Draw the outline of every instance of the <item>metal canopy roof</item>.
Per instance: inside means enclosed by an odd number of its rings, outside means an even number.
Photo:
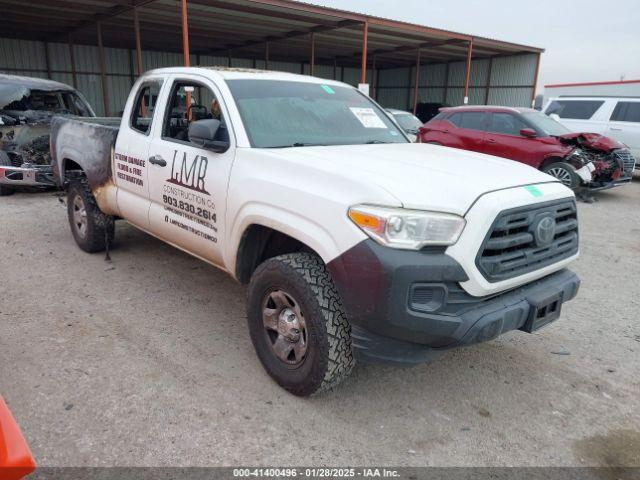
[[[473,42],[473,59],[523,53],[541,53],[543,49],[442,30],[287,0],[188,0],[189,42],[192,55],[200,54],[263,59],[268,48],[269,59],[302,62],[309,61],[312,49],[310,38],[314,36],[315,63],[357,66],[361,62],[363,47],[363,25],[368,24],[368,62],[375,60],[377,68],[389,68],[416,64],[416,51],[420,48],[422,64],[466,60],[469,42]],[[140,24],[142,49],[181,52],[181,21],[179,0],[28,0],[0,0],[0,14],[3,26],[0,36],[54,42],[65,42],[70,39],[77,44],[97,44],[96,24],[100,21],[104,46],[135,49],[134,9],[137,9]]]

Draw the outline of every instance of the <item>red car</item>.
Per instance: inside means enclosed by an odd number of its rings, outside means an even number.
[[[617,141],[597,134],[585,133],[572,133],[557,121],[535,110],[521,108],[499,107],[468,107],[442,108],[439,114],[420,128],[419,141],[478,152],[510,159],[525,163],[556,177],[569,187],[574,189],[581,186],[593,189],[603,189],[631,181],[635,164],[635,160],[628,149]]]

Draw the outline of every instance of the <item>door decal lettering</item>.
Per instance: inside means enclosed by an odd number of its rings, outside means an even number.
[[[117,170],[116,174],[117,178],[132,184],[142,187],[144,186],[144,182],[143,178],[145,172],[146,164],[145,160],[122,154],[116,152],[114,155]]]
[[[178,159],[179,151],[175,149],[172,163],[171,176],[167,182],[201,193],[211,195],[206,189],[205,181],[208,164],[208,158],[201,155],[196,155],[194,159],[189,163],[186,152],[182,152],[182,159]]]

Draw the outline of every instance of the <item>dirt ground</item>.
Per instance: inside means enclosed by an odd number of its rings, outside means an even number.
[[[287,395],[264,373],[250,344],[245,317],[245,290],[225,274],[121,222],[117,228],[117,244],[109,264],[102,255],[84,254],[73,244],[64,208],[52,193],[22,194],[0,198],[0,390],[19,422],[39,464],[43,466],[339,465],[448,466],[468,465],[539,466],[600,465],[640,466],[640,177],[631,184],[599,195],[597,204],[580,204],[582,258],[573,266],[584,281],[578,298],[565,306],[562,319],[533,336],[515,331],[489,343],[447,353],[435,363],[408,369],[360,364],[351,379],[334,391],[306,400]]]

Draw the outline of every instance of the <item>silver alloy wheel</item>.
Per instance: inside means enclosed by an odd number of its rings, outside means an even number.
[[[299,304],[288,292],[279,289],[271,291],[266,294],[262,304],[263,322],[266,338],[275,356],[284,363],[290,366],[297,366],[304,360],[307,349],[307,335],[304,315],[300,308]]]
[[[571,174],[566,168],[555,167],[548,170],[547,173],[551,175],[560,180],[563,184],[567,186],[571,186],[573,182]]]
[[[87,227],[88,223],[87,218],[87,213],[84,201],[80,195],[75,195],[73,202],[73,224],[75,229],[77,233],[81,238],[85,238],[87,231]]]

